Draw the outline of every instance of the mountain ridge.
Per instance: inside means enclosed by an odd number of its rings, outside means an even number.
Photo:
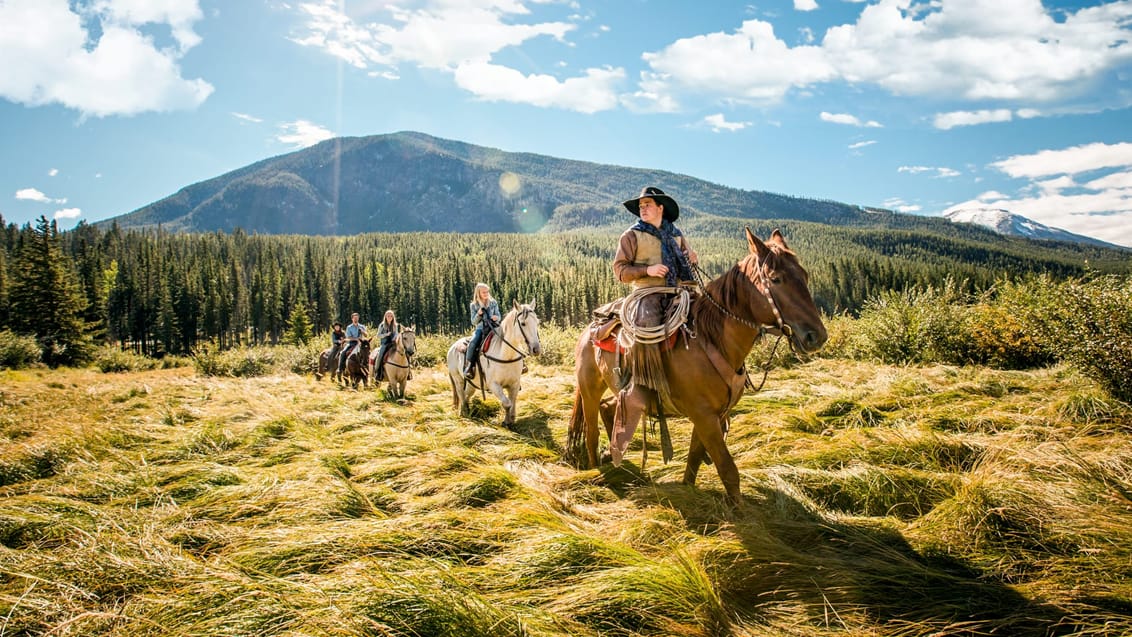
[[[1123,247],[1109,242],[1045,225],[1005,209],[989,207],[975,207],[973,208],[952,208],[944,213],[943,217],[955,223],[968,223],[988,228],[1001,235],[1043,240],[1089,244],[1107,248],[1123,249]]]
[[[796,220],[830,225],[924,231],[952,236],[977,236],[984,240],[999,236],[984,228],[955,224],[944,218],[902,214],[886,209],[755,190],[744,190],[665,170],[610,165],[525,152],[512,152],[408,131],[369,136],[333,138],[307,148],[265,159],[183,188],[169,196],[129,213],[97,222],[126,228],[157,227],[176,232],[243,231],[268,234],[347,235],[368,232],[556,232],[587,228],[620,229],[627,224],[626,214],[620,202],[652,184],[674,195],[681,204],[681,227],[699,232],[734,226],[736,220]]]

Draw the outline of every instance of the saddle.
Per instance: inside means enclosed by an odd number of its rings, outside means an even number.
[[[480,352],[482,353],[487,351],[495,335],[495,331],[491,330],[485,335],[480,348]],[[456,345],[456,350],[461,353],[466,353],[470,342],[471,337],[465,337]]]
[[[595,346],[607,352],[624,354],[629,350],[618,343],[618,336],[621,326],[620,319],[616,318],[605,323],[593,322],[590,327],[592,340]],[[676,331],[660,344],[660,352],[666,352],[672,349],[675,345],[680,332]]]

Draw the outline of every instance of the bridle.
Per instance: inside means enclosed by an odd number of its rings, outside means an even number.
[[[697,283],[703,294],[724,316],[758,332],[759,337],[763,336],[770,329],[777,329],[779,334],[762,368],[764,373],[757,388],[753,383],[748,372],[744,368],[740,368],[746,377],[745,387],[757,392],[761,390],[767,380],[773,359],[783,336],[788,337],[788,344],[793,352],[797,353],[792,335],[792,328],[783,320],[780,309],[771,292],[770,285],[760,262],[756,260],[757,281],[752,282],[757,290],[762,294],[767,301],[775,317],[775,325],[757,324],[742,317],[737,316],[712,297],[703,281],[703,277],[707,275],[698,264],[693,266],[693,270],[696,275]]]
[[[783,319],[777,303],[772,294],[769,283],[766,279],[766,275],[762,268],[760,263],[756,263],[756,269],[758,274],[757,281],[753,283],[755,287],[766,299],[775,317],[775,324],[757,324],[733,313],[712,297],[702,279],[706,274],[698,264],[693,266],[697,279],[697,284],[707,299],[725,316],[745,326],[758,331],[760,335],[765,334],[768,329],[777,329],[782,336],[792,337],[792,329]],[[793,350],[793,343],[791,338],[791,346]]]
[[[511,348],[518,356],[518,358],[508,359],[501,359],[491,356],[485,352],[481,356],[491,361],[499,363],[512,363],[520,361],[531,355],[530,352],[533,349],[530,343],[530,339],[527,335],[524,328],[524,322],[527,316],[533,313],[533,309],[525,308],[515,316],[515,322],[524,340],[527,349],[527,353],[522,351],[504,337],[501,330],[499,334],[501,342]]]

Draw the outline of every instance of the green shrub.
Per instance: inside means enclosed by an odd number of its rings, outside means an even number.
[[[1031,331],[1057,359],[1071,364],[1115,398],[1124,402],[1132,402],[1132,351],[1132,278],[1109,275],[1086,281],[1070,281],[1054,284],[1045,279],[1036,281],[1029,297],[1030,302],[1019,308],[1019,312]]]
[[[193,357],[194,365],[198,373],[205,376],[251,377],[266,375],[272,372],[275,366],[275,354],[270,347],[240,347],[222,351],[207,345],[194,351]]]
[[[313,374],[317,371],[318,363],[318,358],[322,351],[330,345],[322,339],[317,339],[304,344],[296,345],[292,344],[275,346],[272,348],[275,367],[278,372],[290,372],[301,375],[308,374]]]
[[[1029,369],[1047,366],[1054,360],[1038,338],[1005,302],[979,303],[969,309],[963,328],[970,338],[969,349],[971,362],[982,364],[998,369]]]
[[[115,347],[109,346],[98,349],[94,358],[94,366],[104,373],[125,372],[131,372],[155,369],[162,365],[162,361],[137,354],[133,352],[125,351]]]
[[[19,335],[4,329],[0,334],[0,368],[6,368],[17,369],[26,367],[40,361],[41,352],[35,337]]]
[[[846,344],[846,351],[855,358],[898,364],[917,363],[942,363],[961,364],[971,360],[970,341],[963,329],[969,301],[968,297],[954,281],[948,280],[939,288],[932,286],[926,288],[884,292],[866,302],[852,334]]]

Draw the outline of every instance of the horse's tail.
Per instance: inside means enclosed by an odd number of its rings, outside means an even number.
[[[568,429],[568,434],[564,457],[567,462],[577,466],[587,459],[585,445],[585,421],[581,387],[580,383],[575,386],[573,409]]]
[[[457,393],[457,389],[454,380],[450,371],[449,375],[450,386],[451,388],[452,406],[455,409],[459,407],[459,401]]]

